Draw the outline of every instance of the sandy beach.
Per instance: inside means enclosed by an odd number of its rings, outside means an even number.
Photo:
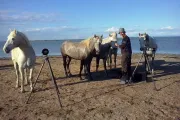
[[[100,62],[99,72],[95,73],[95,58],[93,59],[91,67],[92,77],[95,79],[91,81],[85,80],[80,80],[78,76],[80,62],[76,60],[72,60],[70,67],[73,76],[70,78],[65,78],[62,60],[61,56],[50,56],[49,58],[60,92],[61,100],[63,107],[60,109],[54,85],[51,80],[51,76],[47,64],[44,67],[31,98],[29,104],[25,104],[30,92],[29,93],[30,88],[29,85],[25,86],[25,93],[21,93],[19,88],[15,88],[16,77],[13,65],[11,59],[0,58],[0,120],[59,120],[63,119],[76,120],[85,120],[83,119],[91,120],[95,119],[96,120],[180,120],[180,55],[157,54],[155,60],[155,74],[153,77],[157,90],[154,90],[153,82],[147,82],[143,80],[132,84],[131,86],[123,85],[119,85],[119,75],[121,68],[120,56],[118,56],[117,63],[117,69],[108,70],[110,78],[105,77],[102,60]],[[37,57],[36,64],[33,77],[34,82],[43,61],[43,57]],[[141,55],[142,54],[134,54],[132,58],[132,70],[134,69]],[[142,62],[136,71],[139,73],[143,73]]]

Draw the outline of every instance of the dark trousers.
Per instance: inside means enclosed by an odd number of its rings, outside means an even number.
[[[121,59],[122,73],[123,76],[126,75],[128,76],[128,80],[131,75],[131,54],[129,53],[123,53]]]

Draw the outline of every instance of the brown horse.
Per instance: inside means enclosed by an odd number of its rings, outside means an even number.
[[[61,54],[63,58],[63,63],[66,77],[71,76],[71,71],[70,73],[69,65],[71,61],[71,59],[81,60],[80,70],[79,77],[80,75],[80,79],[82,79],[81,74],[84,65],[85,70],[88,74],[90,80],[92,80],[92,77],[90,71],[90,65],[93,57],[92,55],[94,52],[94,50],[96,54],[99,54],[100,50],[100,46],[102,41],[102,36],[98,36],[94,35],[93,37],[87,39],[80,42],[76,42],[66,41],[62,44],[61,49]],[[67,59],[68,57],[68,61],[66,61]]]

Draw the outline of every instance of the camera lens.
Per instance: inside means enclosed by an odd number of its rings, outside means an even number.
[[[42,51],[43,56],[44,55],[48,55],[49,51],[47,48],[44,48]]]

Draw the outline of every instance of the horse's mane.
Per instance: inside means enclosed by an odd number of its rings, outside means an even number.
[[[92,37],[91,37],[89,38],[88,38],[80,42],[80,43],[85,44],[88,48],[90,44],[90,42],[92,39]]]
[[[111,42],[111,41],[108,36],[106,39],[105,37],[102,41],[102,44],[105,44]]]
[[[105,44],[111,42],[110,38],[109,40],[110,37],[106,37],[108,38],[105,38],[102,40],[102,44]],[[117,39],[116,40],[117,42]]]
[[[147,33],[146,35],[146,39],[149,40],[151,38]]]
[[[31,45],[27,37],[24,33],[17,31],[16,35],[18,35],[22,37],[24,39],[22,40],[26,40],[25,41],[28,46],[32,46]]]

